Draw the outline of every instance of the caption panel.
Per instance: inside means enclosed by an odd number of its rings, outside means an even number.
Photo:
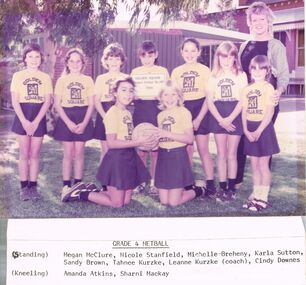
[[[8,230],[7,265],[7,285],[32,284],[48,285],[57,282],[59,284],[115,284],[168,284],[191,282],[210,282],[210,284],[258,284],[284,284],[300,285],[305,284],[305,249],[304,228],[300,217],[282,218],[236,218],[130,219],[34,220],[10,220]],[[27,231],[22,233],[22,227],[26,227]]]

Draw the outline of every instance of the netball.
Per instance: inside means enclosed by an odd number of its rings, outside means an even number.
[[[136,126],[133,131],[132,135],[132,139],[135,140],[151,136],[155,132],[156,128],[153,124],[145,122],[146,123],[141,123]],[[157,140],[155,144],[152,145],[152,147],[146,147],[142,146],[138,147],[140,150],[147,151],[155,150],[159,147],[158,146],[159,141]]]

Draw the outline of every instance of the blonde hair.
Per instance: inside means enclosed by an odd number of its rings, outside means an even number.
[[[182,91],[173,81],[169,80],[168,79],[160,91],[158,97],[159,102],[158,107],[161,110],[165,110],[166,108],[162,100],[162,96],[166,90],[166,89],[170,89],[174,91],[178,96],[178,99],[177,106],[183,106],[183,104],[184,100]]]
[[[265,15],[267,18],[268,23],[269,27],[269,33],[273,34],[273,30],[272,30],[274,18],[275,18],[273,11],[263,2],[259,1],[258,1],[251,4],[246,11],[247,24],[250,29],[251,27],[252,15],[256,14],[257,15]]]
[[[257,55],[250,61],[249,68],[249,72],[251,75],[251,70],[256,68],[255,67],[257,66],[261,69],[266,69],[267,73],[265,79],[268,83],[271,77],[271,65],[269,61],[267,56],[263,55]],[[254,82],[253,78],[251,78],[251,81]]]
[[[222,72],[222,68],[220,64],[219,56],[222,55],[226,55],[233,56],[235,57],[232,69],[232,72],[236,75],[237,75],[242,72],[242,69],[240,63],[238,59],[238,50],[235,44],[230,41],[225,41],[220,44],[217,49],[214,55],[213,63],[212,74],[215,77],[220,76]]]
[[[110,57],[120,57],[121,61],[122,61],[121,68],[122,68],[126,60],[126,59],[122,45],[121,45],[118,43],[112,43],[105,47],[105,48],[103,51],[103,56],[102,54],[101,60],[102,66],[106,69],[108,69],[108,67],[105,61]]]
[[[74,53],[80,54],[79,55],[82,62],[82,67],[81,71],[83,71],[84,70],[86,61],[85,60],[85,55],[82,49],[78,48],[72,48],[68,50],[65,56],[65,64],[66,66],[64,71],[66,74],[70,74],[70,70],[68,66],[68,62],[70,58],[70,56]]]

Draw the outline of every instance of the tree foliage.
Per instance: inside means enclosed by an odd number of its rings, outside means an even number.
[[[57,45],[64,44],[68,46],[79,46],[83,48],[87,54],[91,54],[105,44],[108,38],[106,25],[114,21],[117,11],[117,4],[113,0],[114,5],[105,0],[101,0],[97,2],[97,9],[93,6],[93,1],[87,0],[9,0],[11,1],[2,0],[0,11],[0,34],[2,46],[1,47],[2,54],[13,49],[12,43],[20,42],[27,35],[34,33],[45,33],[50,41]]]

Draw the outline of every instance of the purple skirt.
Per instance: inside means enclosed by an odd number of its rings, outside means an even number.
[[[105,126],[103,122],[103,120],[100,114],[97,112],[94,131],[93,138],[101,140],[106,140]],[[101,104],[104,111],[107,112],[114,104],[114,102],[112,101],[110,102],[102,102]]]
[[[211,115],[210,122],[210,129],[212,133],[219,134],[238,135],[242,135],[243,133],[242,123],[241,114],[239,114],[232,123],[236,128],[237,129],[233,132],[229,132],[220,126],[218,122],[213,115]],[[239,101],[222,102],[224,101],[217,101],[214,103],[218,111],[223,118],[228,116],[232,113],[236,106],[238,102]]]
[[[20,103],[21,108],[24,115],[26,119],[32,122],[35,119],[39,112],[43,104],[44,103]],[[46,121],[46,116],[44,116],[40,122],[36,130],[33,135],[35,137],[40,137],[44,136],[47,132]],[[26,135],[26,132],[23,127],[17,115],[16,115],[13,122],[12,129],[13,132],[19,135]]]
[[[98,169],[96,177],[100,182],[102,186],[111,186],[115,187],[119,190],[127,190],[135,188],[142,183],[150,180],[150,175],[134,148],[129,148],[125,149],[109,149],[103,159]]]
[[[273,124],[270,122],[268,126],[265,128],[257,142],[250,142],[245,135],[244,140],[245,138],[244,145],[244,154],[251,156],[259,157],[268,156],[279,153],[280,149],[277,140]],[[260,124],[262,122],[248,121],[247,122],[247,126],[248,130],[252,132],[256,130]]]
[[[192,100],[188,100],[184,101],[184,106],[191,112],[192,116],[192,120],[194,120],[198,115],[206,98],[199,98],[201,99]],[[199,127],[197,131],[194,131],[194,135],[206,135],[210,133],[210,119],[211,115],[209,111],[208,111],[202,120]]]
[[[136,126],[141,123],[146,122],[151,123],[155,126],[158,126],[157,121],[157,115],[159,114],[160,110],[157,106],[158,106],[158,100],[144,100],[138,99],[140,100],[134,100],[134,105],[133,122],[134,126]]]
[[[185,186],[194,185],[194,178],[191,167],[189,158],[187,152],[186,147],[177,147],[179,148],[170,149],[158,148],[158,155],[155,173],[155,186],[160,189],[169,189],[184,188]]]
[[[76,134],[70,131],[69,129],[61,118],[59,117],[56,123],[56,125],[54,131],[54,139],[60,141],[87,141],[93,138],[93,131],[94,129],[92,120],[89,121],[83,133],[84,134]],[[84,106],[80,107],[65,107],[63,108],[66,114],[69,118],[72,121],[77,124],[81,123],[83,120],[85,116],[88,107],[87,106]]]

